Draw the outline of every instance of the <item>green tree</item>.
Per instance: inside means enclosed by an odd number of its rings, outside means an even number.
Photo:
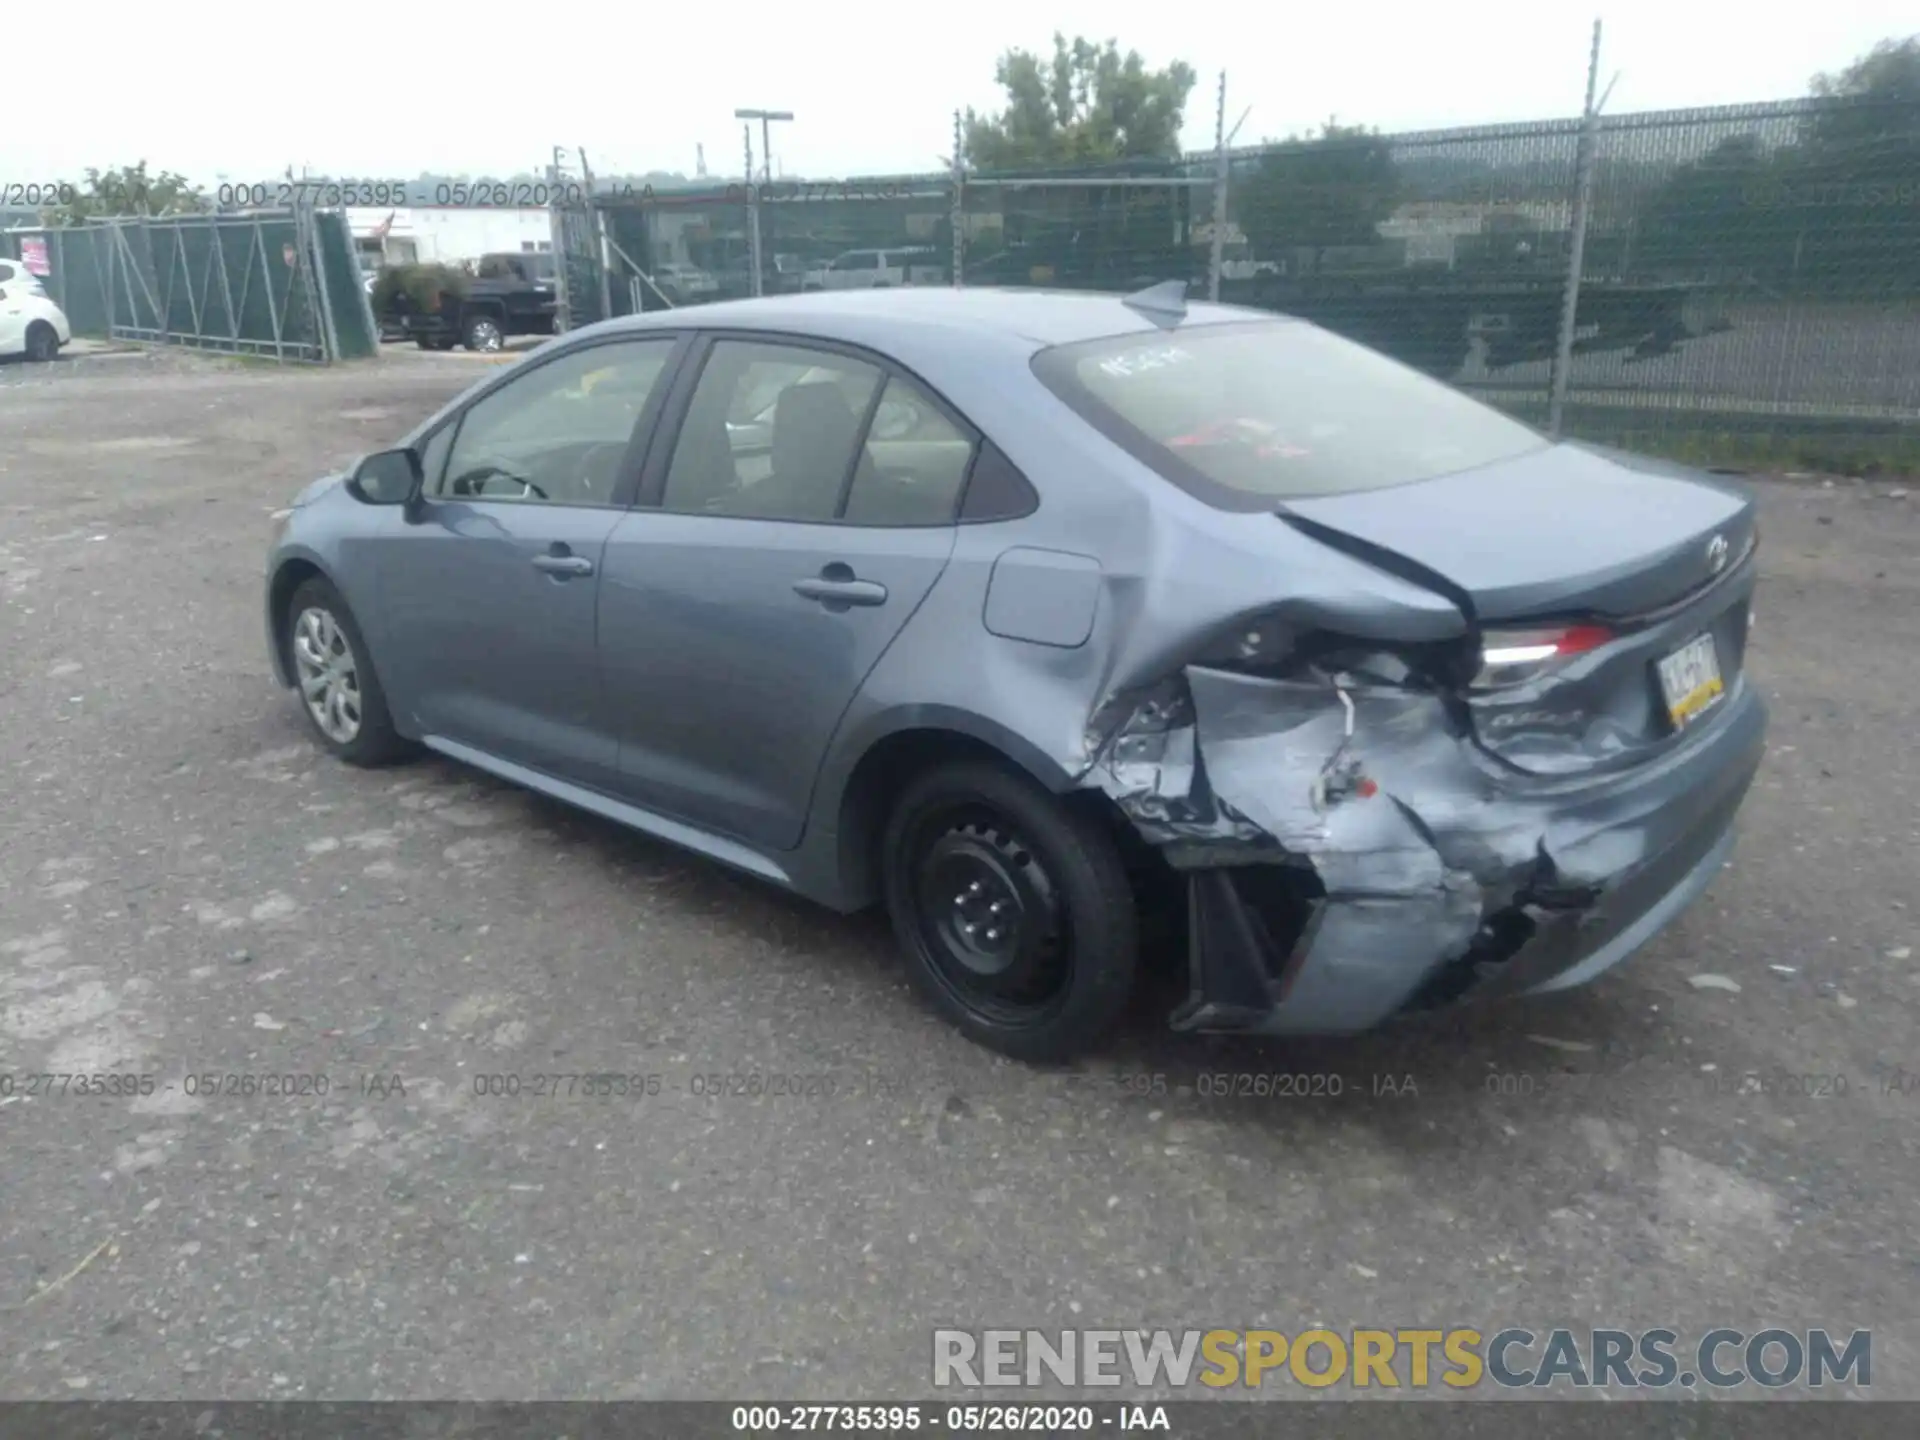
[[[1371,244],[1378,239],[1376,225],[1394,212],[1404,188],[1387,140],[1366,127],[1343,126],[1331,119],[1317,134],[1267,142],[1251,173],[1234,177],[1229,204],[1257,257],[1268,258],[1287,248],[1312,247],[1316,269],[1326,247]]]
[[[1728,137],[1699,159],[1679,167],[1649,197],[1641,223],[1640,263],[1679,278],[1739,280],[1770,294],[1849,295],[1869,299],[1912,296],[1920,287],[1920,36],[1882,42],[1841,72],[1815,76],[1809,86],[1815,103],[1789,143],[1769,143],[1757,132]]]
[[[1882,42],[1838,74],[1815,76],[1811,87],[1820,104],[1807,123],[1802,142],[1779,160],[1785,204],[1781,240],[1792,252],[1785,268],[1793,287],[1869,299],[1911,299],[1920,293],[1920,34]]]
[[[114,216],[155,216],[186,213],[202,213],[212,208],[203,192],[183,176],[167,170],[150,173],[145,159],[136,164],[103,171],[94,167],[87,170],[84,185],[69,203],[51,208],[44,216],[48,223],[59,225],[79,224],[91,218]]]
[[[1777,214],[1786,189],[1779,175],[1780,158],[1765,147],[1758,133],[1743,133],[1727,137],[1698,159],[1681,165],[1650,195],[1639,227],[1637,248],[1641,263],[1654,270],[1695,278],[1732,278],[1770,267],[1778,259]]]
[[[1005,52],[996,65],[995,79],[1007,94],[1008,106],[997,116],[983,116],[969,109],[964,120],[965,157],[973,167],[990,171],[1102,165],[1129,159],[1178,160],[1185,107],[1197,80],[1193,68],[1178,60],[1159,70],[1150,69],[1137,51],[1122,53],[1113,39],[1099,45],[1077,36],[1071,43],[1056,33],[1050,60],[1019,48]]]
[[[1812,95],[1829,103],[1816,112],[1807,130],[1809,146],[1830,149],[1889,139],[1920,140],[1920,34],[1900,40],[1884,40],[1838,74],[1816,74],[1811,83]]]

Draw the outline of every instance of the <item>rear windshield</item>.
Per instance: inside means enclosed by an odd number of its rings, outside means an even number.
[[[1464,394],[1361,345],[1304,323],[1281,320],[1128,335],[1050,349],[1035,357],[1035,372],[1051,389],[1097,427],[1169,478],[1223,509],[1263,509],[1286,499],[1391,487],[1518,456],[1548,443],[1537,432]]]

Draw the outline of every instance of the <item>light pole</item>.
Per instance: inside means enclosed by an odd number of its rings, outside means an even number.
[[[756,119],[761,123],[763,135],[763,148],[762,159],[766,183],[770,184],[772,179],[770,140],[770,123],[777,121],[791,121],[795,118],[793,112],[750,108],[739,108],[734,112],[735,118],[751,121]]]

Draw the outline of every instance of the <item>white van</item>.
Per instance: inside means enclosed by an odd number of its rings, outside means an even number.
[[[931,247],[902,247],[886,249],[857,249],[844,252],[823,269],[808,274],[803,289],[836,290],[945,283],[947,276],[941,255]]]

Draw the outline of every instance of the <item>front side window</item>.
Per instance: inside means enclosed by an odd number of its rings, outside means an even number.
[[[858,452],[864,424],[883,376],[877,367],[850,357],[800,346],[723,340],[713,346],[693,396],[668,469],[662,503],[668,511],[767,519],[818,521],[834,519]]]
[[[1287,499],[1386,488],[1470,469],[1530,452],[1548,444],[1539,433],[1475,399],[1363,346],[1308,324],[1279,320],[1127,335],[1044,350],[1033,362],[1038,377],[1072,407],[1166,477],[1223,509],[1270,509]]]
[[[630,441],[665,370],[675,342],[662,338],[591,346],[529,370],[472,405],[460,422],[435,493],[449,498],[573,505],[609,505]]]

